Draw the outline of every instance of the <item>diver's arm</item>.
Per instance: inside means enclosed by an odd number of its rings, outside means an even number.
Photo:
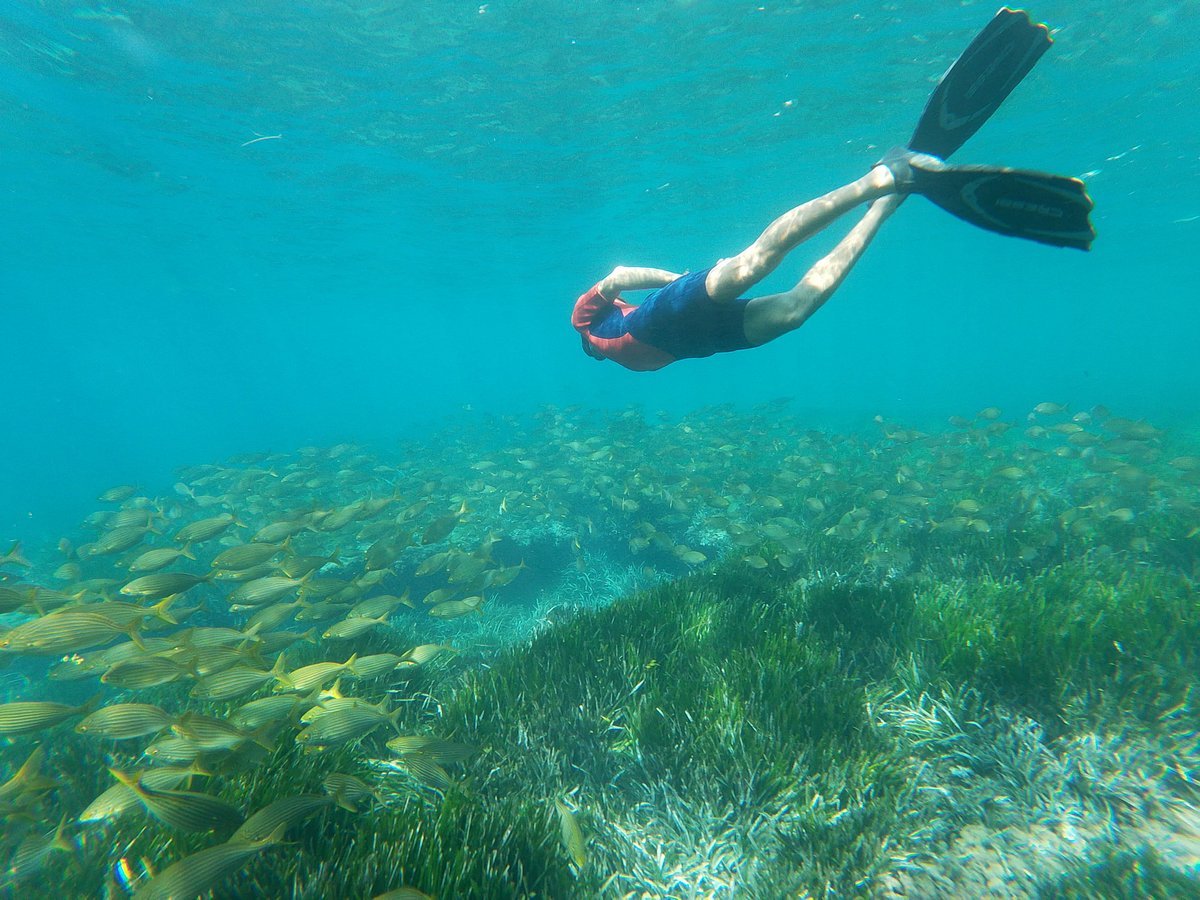
[[[680,274],[660,269],[617,266],[612,272],[598,283],[596,287],[605,298],[614,299],[624,290],[637,290],[662,287],[679,278]]]

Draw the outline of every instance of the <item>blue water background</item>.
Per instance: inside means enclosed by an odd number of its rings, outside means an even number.
[[[430,434],[447,415],[526,411],[547,403],[685,411],[720,401],[748,405],[788,394],[817,418],[868,421],[872,414],[931,421],[996,403],[1015,415],[1046,399],[1177,423],[1197,410],[1200,204],[1200,4],[1193,2],[1039,2],[1031,12],[1055,27],[1056,44],[993,120],[956,157],[1087,177],[1100,236],[1091,254],[1048,248],[974,230],[916,198],[899,211],[835,298],[803,330],[755,351],[680,363],[650,375],[587,359],[567,321],[573,300],[617,263],[697,270],[741,249],[779,212],[860,175],[888,145],[906,139],[936,79],[996,10],[992,2],[674,2],[307,3],[127,2],[102,6],[11,0],[0,8],[0,325],[1,329],[0,538],[53,541],[88,512],[98,491],[122,481],[168,491],[174,467],[247,451]],[[849,218],[795,253],[760,289],[785,289],[850,226]]]

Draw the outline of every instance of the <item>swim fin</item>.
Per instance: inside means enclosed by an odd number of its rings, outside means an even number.
[[[1033,23],[1025,11],[1003,7],[946,72],[929,99],[908,146],[911,150],[945,159],[963,145],[987,120],[1051,45],[1052,41],[1047,26]]]
[[[976,226],[1004,235],[1023,238],[1051,245],[1088,250],[1096,234],[1089,218],[1093,203],[1080,179],[1034,171],[982,165],[946,165],[926,157],[908,157],[909,174],[905,192],[918,193],[953,215]]]

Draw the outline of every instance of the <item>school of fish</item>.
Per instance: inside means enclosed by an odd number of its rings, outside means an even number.
[[[1142,421],[1046,401],[1010,420],[995,406],[924,430],[877,419],[858,434],[817,431],[778,403],[742,414],[727,408],[649,420],[638,410],[607,414],[553,408],[487,428],[459,425],[430,440],[379,449],[349,445],[256,455],[179,470],[177,483],[161,490],[122,485],[105,491],[78,531],[50,549],[13,545],[0,561],[0,664],[22,677],[19,693],[0,705],[0,798],[7,863],[0,884],[15,890],[70,853],[88,831],[124,816],[139,816],[152,828],[213,835],[205,849],[176,859],[114,863],[105,880],[114,896],[183,898],[203,895],[286,841],[289,830],[331,809],[357,814],[377,803],[377,787],[349,773],[332,774],[310,791],[249,810],[219,794],[223,772],[270,765],[292,744],[311,754],[355,746],[365,758],[388,753],[417,789],[446,793],[478,751],[449,734],[403,732],[395,701],[413,670],[437,664],[482,633],[494,605],[526,603],[518,579],[526,569],[587,568],[600,559],[635,561],[650,574],[674,576],[719,559],[801,574],[806,547],[815,533],[850,541],[880,578],[926,565],[929,559],[973,555],[1001,566],[1044,565],[1070,546],[1165,558],[1194,578],[1200,527],[1200,454],[1182,438]],[[57,800],[73,772],[56,736],[66,729],[105,746],[111,785],[86,805],[68,809]],[[558,798],[543,798],[561,824],[564,862],[586,866],[585,837],[571,807]],[[426,897],[411,885],[383,896]]]

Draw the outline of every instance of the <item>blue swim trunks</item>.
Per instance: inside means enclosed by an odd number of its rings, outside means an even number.
[[[705,282],[709,269],[690,273],[651,293],[625,320],[628,333],[638,341],[656,348],[678,359],[708,357],[716,353],[747,349],[752,346],[746,339],[744,328],[745,310],[750,298],[744,298],[718,303],[707,294]]]

